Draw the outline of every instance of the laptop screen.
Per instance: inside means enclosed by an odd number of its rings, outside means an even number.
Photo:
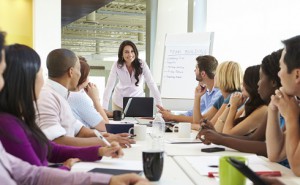
[[[153,117],[153,109],[154,101],[153,97],[123,97],[123,111],[126,117]]]

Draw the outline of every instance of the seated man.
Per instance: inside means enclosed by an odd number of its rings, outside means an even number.
[[[208,55],[204,55],[206,56],[198,56],[196,59],[197,63],[196,67],[194,71],[196,76],[196,80],[200,82],[204,89],[206,86],[206,93],[202,96],[200,105],[201,107],[202,114],[203,114],[216,102],[218,98],[222,95],[218,88],[214,88],[214,78],[217,66],[218,66],[218,62],[215,57]],[[158,105],[159,111],[162,115],[165,120],[166,121],[187,122],[192,122],[193,120],[193,109],[189,111],[182,115],[175,115],[173,114],[169,111]]]
[[[76,90],[79,79],[81,75],[80,70],[80,64],[77,56],[72,51],[65,49],[57,49],[50,52],[47,58],[47,64],[49,79],[42,89],[37,104],[37,124],[45,134],[49,140],[52,140],[59,144],[75,146],[92,146],[101,144],[101,145],[105,146],[104,142],[99,140],[91,129],[84,127],[82,123],[75,118],[69,105],[67,99],[69,92]],[[117,135],[109,134],[103,135],[110,141],[118,141],[122,147],[126,147],[135,141],[128,138],[129,133]]]
[[[266,133],[266,137],[268,158],[272,161],[276,161],[277,162],[287,158],[291,168],[295,175],[300,176],[300,131],[299,122],[300,110],[298,98],[300,95],[300,35],[283,41],[285,47],[282,53],[280,61],[280,70],[278,74],[280,78],[282,87],[274,92],[276,93],[271,98],[268,110],[268,117]],[[280,127],[279,114],[281,114],[285,121],[285,131],[283,132]]]

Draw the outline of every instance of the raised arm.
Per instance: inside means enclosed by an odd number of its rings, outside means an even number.
[[[300,133],[299,116],[300,110],[299,105],[295,97],[287,95],[282,87],[281,86],[280,90],[276,90],[276,94],[273,98],[274,102],[274,105],[278,107],[279,111],[284,118],[286,122],[286,126],[285,143],[285,148],[288,160],[290,164],[292,171],[296,174],[294,175],[300,176],[300,158],[299,160],[300,152]]]
[[[252,131],[256,129],[261,125],[266,125],[267,121],[267,106],[261,106],[255,110],[248,116],[242,121],[236,125],[234,125],[234,119],[231,119],[233,118],[228,116],[228,117],[226,120],[223,130],[223,133],[231,135],[244,135],[248,134]],[[263,141],[265,140],[264,133],[259,139],[259,140]],[[230,111],[229,116],[230,114],[232,109],[236,109],[232,107],[233,108],[230,108]],[[236,111],[237,110],[233,111],[236,112]]]
[[[85,110],[85,113],[86,111],[88,115],[91,111],[96,112],[102,117],[102,120],[97,124],[93,127],[100,131],[106,131],[105,123],[109,123],[109,120],[105,111],[101,105],[100,100],[99,93],[98,89],[95,84],[91,83],[89,83],[87,87],[86,86],[85,91],[90,98],[91,98],[93,103],[93,108],[96,110],[91,110],[89,111]],[[98,117],[100,118],[99,115]]]
[[[272,96],[271,98],[271,102],[269,103],[268,110],[267,128],[266,131],[266,139],[267,147],[268,157],[270,161],[277,162],[282,160],[285,159],[286,155],[285,148],[285,135],[282,131],[280,127],[280,117],[279,112],[277,106],[274,105],[275,97],[276,96]]]
[[[214,127],[217,132],[221,132],[222,134],[224,126],[224,125],[230,110],[230,107],[226,106],[225,109],[221,115],[219,116],[214,125]]]

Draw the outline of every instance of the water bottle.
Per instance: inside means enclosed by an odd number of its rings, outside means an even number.
[[[152,142],[152,148],[155,150],[164,150],[164,142],[165,126],[165,122],[163,118],[162,117],[161,113],[157,113],[154,120],[153,119],[152,128],[152,133],[151,133],[153,141]]]

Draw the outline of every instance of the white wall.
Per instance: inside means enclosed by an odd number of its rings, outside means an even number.
[[[299,14],[300,6],[300,0],[254,0],[250,1],[246,0],[228,0],[224,1],[216,0],[208,0],[207,19],[207,31],[215,31],[215,39],[213,50],[213,54],[220,62],[228,60],[233,60],[240,63],[243,69],[251,65],[260,64],[264,56],[265,56],[276,50],[282,48],[281,40],[300,34],[300,18]]]
[[[46,62],[46,58],[49,52],[53,50],[61,47],[61,0],[52,0],[48,1],[42,0],[34,0],[33,3],[33,47],[41,57],[42,65],[45,74],[47,74]]]
[[[186,33],[187,31],[188,1],[186,0],[158,0],[157,20],[157,24],[156,37],[154,53],[153,68],[152,70],[154,79],[156,83],[160,84],[163,60],[164,48],[165,37],[166,33]]]

